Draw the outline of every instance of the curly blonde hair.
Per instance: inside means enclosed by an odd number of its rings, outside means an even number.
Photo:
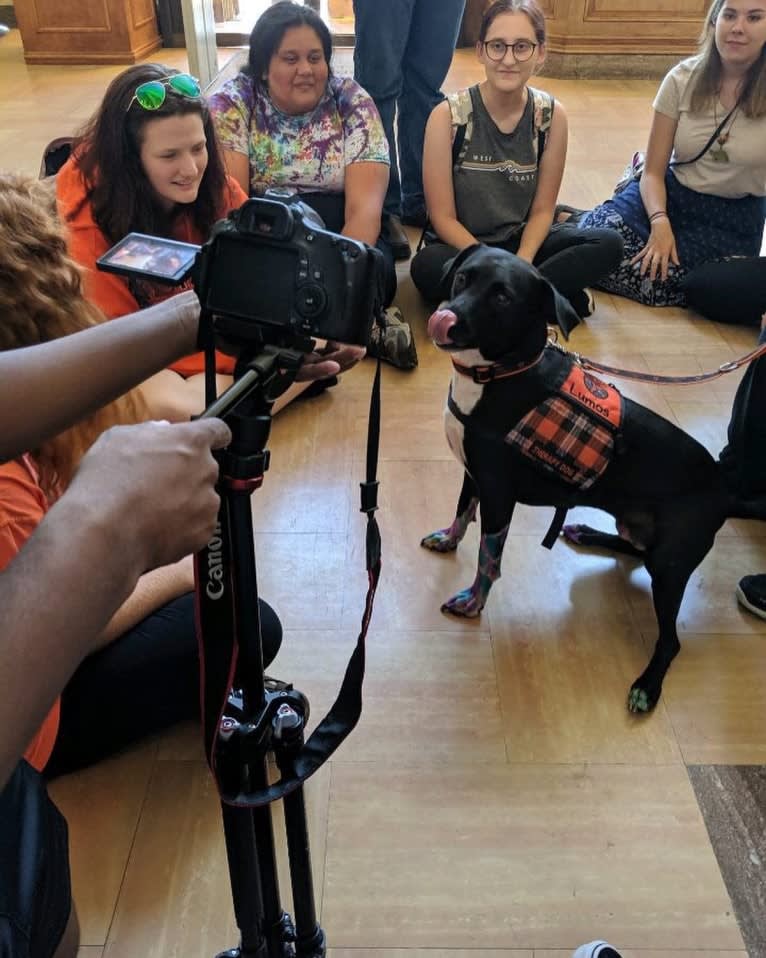
[[[27,177],[0,174],[0,349],[7,350],[30,346],[65,336],[104,321],[104,315],[84,298],[80,269],[68,255],[65,234],[55,215],[55,199],[45,184]],[[85,452],[101,433],[112,425],[139,421],[143,407],[137,394],[128,394],[31,452],[39,471],[41,486],[49,500],[55,499],[67,486]]]

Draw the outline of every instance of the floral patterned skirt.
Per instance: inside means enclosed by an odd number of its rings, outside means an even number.
[[[646,240],[624,222],[621,215],[608,204],[604,204],[583,215],[577,225],[583,229],[610,228],[619,232],[623,239],[624,245],[623,259],[617,269],[599,280],[597,288],[652,306],[686,306],[685,296],[680,286],[688,271],[682,266],[669,265],[667,280],[658,278],[651,282],[648,273],[643,278],[640,274],[641,263],[631,264],[631,260],[645,246]]]
[[[674,233],[681,266],[670,265],[667,279],[653,281],[640,275],[640,263],[632,266],[630,262],[644,247],[649,236],[650,228],[639,190],[639,183],[634,181],[611,199],[583,215],[577,225],[582,229],[610,228],[618,231],[624,240],[623,260],[615,271],[599,281],[598,288],[653,306],[686,306],[682,285],[687,274],[705,263],[718,262],[731,257],[758,256],[764,225],[764,198],[748,196],[741,199],[730,199],[701,193],[682,186],[670,170],[666,177],[667,207]]]

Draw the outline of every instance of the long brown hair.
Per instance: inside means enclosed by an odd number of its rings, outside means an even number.
[[[83,297],[80,268],[68,256],[65,235],[53,212],[52,196],[37,180],[2,173],[0,177],[0,351],[30,346],[62,337],[104,321],[104,315]],[[136,394],[128,394],[31,452],[39,470],[41,486],[49,500],[55,499],[69,483],[81,458],[102,431],[115,424],[140,421],[143,406]]]
[[[75,140],[74,149],[77,164],[85,181],[95,221],[111,243],[116,243],[131,231],[168,236],[172,235],[172,220],[156,201],[141,164],[140,153],[144,127],[154,119],[195,114],[201,118],[207,144],[208,162],[195,200],[188,211],[195,226],[206,239],[213,225],[227,211],[222,211],[226,185],[225,171],[210,113],[203,97],[186,97],[167,86],[164,102],[157,110],[147,111],[134,101],[136,88],[144,83],[174,75],[180,72],[157,63],[142,63],[128,68],[112,80],[98,109]]]
[[[715,32],[716,22],[726,4],[726,0],[712,0],[699,41],[698,66],[695,73],[690,105],[692,114],[705,111],[718,97],[723,75],[723,65],[715,41]],[[766,115],[766,44],[764,44],[758,58],[748,71],[740,94],[739,105],[743,114],[750,118],[757,118]]]

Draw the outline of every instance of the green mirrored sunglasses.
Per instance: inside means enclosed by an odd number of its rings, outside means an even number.
[[[171,89],[176,93],[188,98],[196,98],[200,96],[201,92],[198,80],[189,74],[181,73],[148,81],[138,86],[128,107],[128,111],[134,102],[138,102],[143,109],[151,111],[159,109],[165,101],[167,88]]]

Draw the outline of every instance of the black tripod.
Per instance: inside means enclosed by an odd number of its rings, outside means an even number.
[[[265,681],[250,496],[261,485],[270,458],[266,445],[270,430],[272,401],[293,381],[307,343],[291,348],[264,346],[246,366],[247,370],[203,415],[223,418],[231,428],[233,441],[221,457],[219,527],[206,548],[196,556],[196,567],[206,753],[221,793],[225,840],[235,915],[240,934],[240,945],[217,958],[325,958],[325,937],[316,917],[304,797],[301,782],[282,792],[295,921],[283,910],[280,900],[272,819],[269,804],[276,789],[268,784],[267,753],[272,752],[283,775],[304,743],[304,729],[310,712],[307,698],[287,684]]]

